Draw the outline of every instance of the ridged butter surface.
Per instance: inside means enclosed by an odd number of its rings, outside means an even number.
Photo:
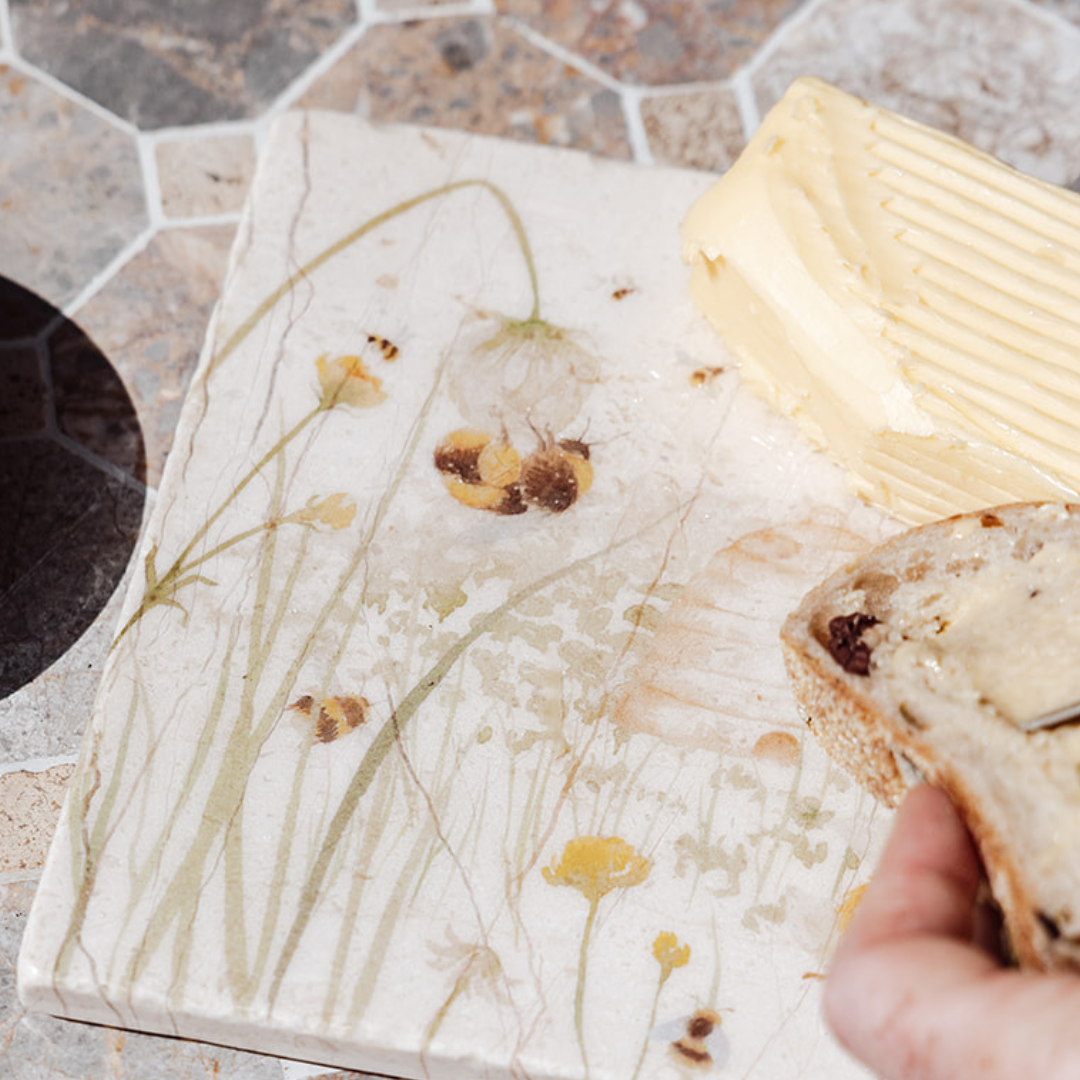
[[[906,520],[918,522],[1009,500],[1075,498],[1080,482],[1080,196],[1018,172],[955,138],[855,98],[817,79],[798,79],[767,117],[737,163],[693,206],[682,227],[693,298],[741,362],[744,379],[851,472],[863,497]]]

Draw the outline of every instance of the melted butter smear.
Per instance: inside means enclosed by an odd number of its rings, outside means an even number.
[[[691,209],[682,229],[694,300],[740,360],[744,380],[850,471],[864,498],[907,521],[920,522],[998,502],[1038,498],[1075,499],[1080,488],[1080,449],[1073,433],[1080,422],[1080,196],[1024,175],[960,141],[844,93],[816,79],[799,79],[771,112],[738,161]]]

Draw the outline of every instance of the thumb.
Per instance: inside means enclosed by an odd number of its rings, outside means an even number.
[[[1070,976],[1043,976],[1002,969],[992,956],[973,944],[981,870],[975,848],[949,800],[935,789],[914,788],[902,806],[877,871],[848,934],[839,949],[825,987],[824,1016],[843,1045],[886,1080],[1004,1080],[1028,1076],[1043,1079],[1080,1076],[1080,979]]]

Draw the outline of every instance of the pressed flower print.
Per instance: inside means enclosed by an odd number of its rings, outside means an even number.
[[[887,816],[827,762],[791,707],[772,630],[821,570],[887,529],[822,461],[741,391],[737,370],[686,301],[676,219],[706,182],[700,174],[632,167],[450,132],[375,128],[348,114],[287,112],[274,122],[220,301],[125,596],[98,698],[26,934],[21,985],[33,1007],[121,1028],[167,1032],[363,1073],[546,1080],[679,1080],[691,1075],[855,1077],[848,1061],[820,1035],[817,996],[843,910],[874,862]]]

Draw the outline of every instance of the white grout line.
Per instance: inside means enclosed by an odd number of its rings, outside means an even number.
[[[745,141],[749,140],[757,129],[760,123],[760,114],[753,90],[749,73],[744,68],[729,82],[736,102]]]
[[[261,151],[266,139],[273,120],[277,113],[271,111],[260,117],[257,125],[253,133],[256,151],[256,160],[257,166],[260,159]]]
[[[136,126],[60,80],[45,70],[25,60],[16,54],[10,58],[10,65],[17,70],[44,85],[57,94],[112,126],[134,138],[138,136],[139,132]]]
[[[243,216],[243,210],[237,210],[212,214],[166,217],[162,222],[158,231],[159,233],[177,230],[192,229],[204,227],[227,226],[235,227],[239,225]]]
[[[627,129],[627,136],[634,162],[641,165],[653,165],[655,160],[650,146],[640,104],[647,93],[642,88],[632,87],[623,87],[620,92],[620,96]]]
[[[643,86],[639,88],[626,86],[627,90],[639,89],[642,98],[676,97],[704,91],[714,91],[730,83],[731,79],[726,78],[703,79],[679,83]]]
[[[746,64],[741,67],[729,81],[735,96],[746,140],[750,139],[760,124],[761,117],[753,87],[753,77],[783,45],[787,38],[800,26],[811,18],[822,7],[830,0],[808,0],[802,6],[782,20]]]
[[[179,225],[193,227],[206,224],[235,224],[239,219],[239,211],[209,216],[204,215],[181,217],[171,217],[165,213],[157,162],[157,148],[163,144],[187,141],[197,142],[209,139],[245,137],[251,138],[257,148],[259,122],[254,120],[218,121],[180,127],[160,128],[138,134],[137,146],[144,185],[145,198],[150,225],[158,231]]]
[[[259,118],[261,128],[256,135],[257,144],[261,141],[270,120],[289,108],[320,78],[325,74],[345,55],[350,51],[364,35],[368,28],[366,20],[363,19],[348,30],[289,84],[277,97]]]
[[[63,314],[58,314],[39,334],[34,346],[39,363],[40,376],[45,390],[45,429],[43,434],[37,437],[44,441],[48,440],[64,448],[68,453],[127,487],[145,496],[150,489],[144,480],[138,480],[108,459],[102,457],[81,443],[64,433],[60,425],[57,413],[55,388],[48,341],[58,325],[65,321]]]
[[[511,26],[516,33],[542,51],[604,86],[621,94],[626,88],[623,83],[586,59],[544,36],[518,18],[505,18],[505,24]]]
[[[761,68],[782,45],[792,32],[815,15],[819,8],[824,7],[830,0],[809,0],[782,21],[772,32],[763,44],[737,74],[745,75],[748,79]]]
[[[434,7],[418,3],[413,6],[390,12],[378,10],[375,6],[375,0],[368,0],[366,18],[373,23],[396,23],[424,19],[431,19],[483,15],[493,15],[497,13],[492,0],[463,0]],[[364,0],[359,1],[364,5]]]
[[[140,134],[136,140],[136,144],[143,182],[144,201],[150,226],[156,230],[161,228],[165,220],[156,157],[156,141],[145,134]]]
[[[68,453],[108,476],[115,481],[145,496],[149,486],[143,481],[137,480],[120,467],[99,455],[61,431],[53,433],[53,441],[62,446]]]
[[[196,124],[156,128],[150,131],[142,132],[142,136],[156,143],[186,140],[197,140],[251,135],[258,122],[257,118],[232,120],[209,121]]]
[[[227,123],[200,126],[189,129],[171,129],[165,136],[158,130],[141,134],[137,140],[149,225],[155,233],[175,228],[190,228],[219,225],[237,225],[241,217],[241,211],[222,212],[218,214],[169,216],[164,209],[156,152],[160,144],[185,140],[198,141],[209,138],[242,135],[256,140],[257,125],[252,121],[241,124]]]
[[[62,307],[64,314],[71,318],[111,280],[116,273],[133,258],[146,248],[156,233],[154,226],[149,224],[139,235],[132,240],[104,267],[96,273],[77,295]]]

